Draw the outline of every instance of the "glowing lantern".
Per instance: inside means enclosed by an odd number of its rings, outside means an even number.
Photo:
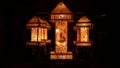
[[[52,12],[51,15],[51,22],[55,23],[55,52],[53,51],[50,52],[51,56],[50,55],[50,59],[72,59],[72,52],[69,52],[68,54],[68,49],[67,51],[68,45],[68,30],[67,26],[68,28],[68,23],[71,22],[72,22],[73,16],[72,17],[72,12],[67,8],[63,2],[60,2]]]
[[[37,16],[34,17],[30,20],[28,21],[27,26],[28,29],[31,29],[31,41],[27,42],[28,45],[46,45],[46,43],[50,43],[51,41],[52,40],[48,40],[47,35],[47,30],[51,28],[51,27],[46,21],[42,19]]]
[[[77,37],[76,46],[91,46],[92,44],[91,40],[90,42],[89,39],[89,28],[93,26],[93,24],[89,22],[91,21],[85,16],[83,16],[83,17],[79,19],[75,27],[74,26],[74,30],[77,30]]]

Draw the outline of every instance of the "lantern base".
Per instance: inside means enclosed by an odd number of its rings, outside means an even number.
[[[76,41],[78,42],[74,41],[75,45],[78,46],[92,46],[93,44],[91,41],[87,42],[82,42]]]
[[[30,41],[26,42],[26,45],[37,46],[35,45],[44,46],[48,43],[51,43],[51,40],[43,40],[45,41],[41,40],[43,41],[37,41],[39,42],[34,41]]]
[[[73,58],[72,52],[70,51],[66,53],[56,53],[55,51],[51,51],[50,54],[50,59],[53,60],[72,60]]]

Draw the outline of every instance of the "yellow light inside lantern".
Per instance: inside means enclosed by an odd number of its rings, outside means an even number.
[[[32,28],[31,31],[31,41],[35,41],[35,42],[43,40],[46,40],[47,38],[47,29],[45,28]]]
[[[80,30],[80,41],[83,42],[88,42],[89,41],[88,32],[88,27],[81,27]]]
[[[56,32],[59,32],[61,30],[57,29],[56,28]]]
[[[37,28],[32,28],[31,31],[31,41],[37,41]]]

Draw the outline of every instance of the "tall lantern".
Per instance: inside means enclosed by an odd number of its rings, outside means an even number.
[[[75,42],[76,46],[91,46],[92,45],[92,41],[89,41],[89,30],[92,26],[93,28],[93,25],[90,21],[86,16],[84,16],[80,18],[76,24],[74,28],[74,30],[77,30],[77,40]]]
[[[49,38],[47,38],[48,36],[47,30],[52,28],[51,27],[45,20],[44,20],[37,16],[34,16],[33,18],[28,21],[27,26],[28,29],[31,29],[31,40],[25,43],[28,45],[35,45],[44,46],[47,44],[45,43],[49,43],[52,41],[47,39]]]
[[[51,15],[51,23],[52,21],[55,25],[55,51],[51,51],[50,54],[50,58],[51,60],[56,59],[72,59],[72,52],[70,51],[68,51],[68,24],[70,21],[71,23],[73,18],[72,13],[66,6],[63,2],[60,2],[52,12]]]

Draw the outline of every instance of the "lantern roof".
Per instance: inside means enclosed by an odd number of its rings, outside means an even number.
[[[28,23],[34,23],[43,22],[43,21],[39,16],[35,16],[29,20]]]
[[[37,24],[35,23],[41,24],[45,24],[49,25],[49,24],[46,20],[42,19],[38,16],[35,16],[27,22],[29,23],[27,24],[31,23],[35,24],[33,23]]]
[[[62,1],[60,2],[59,2],[57,6],[56,6],[52,12],[53,13],[72,13]]]
[[[79,22],[90,22],[90,20],[85,16],[81,17],[78,21]]]
[[[83,26],[84,27],[85,26],[90,27],[94,26],[93,25],[89,19],[85,16],[84,16],[80,18],[76,24],[76,26]]]
[[[47,24],[49,27],[50,25],[47,21],[43,19],[43,23],[42,21],[41,24],[44,23],[42,24]]]
[[[27,26],[41,26],[39,25],[44,24],[46,26],[50,26],[50,25],[46,20],[42,19],[38,16],[35,16],[29,20]]]

